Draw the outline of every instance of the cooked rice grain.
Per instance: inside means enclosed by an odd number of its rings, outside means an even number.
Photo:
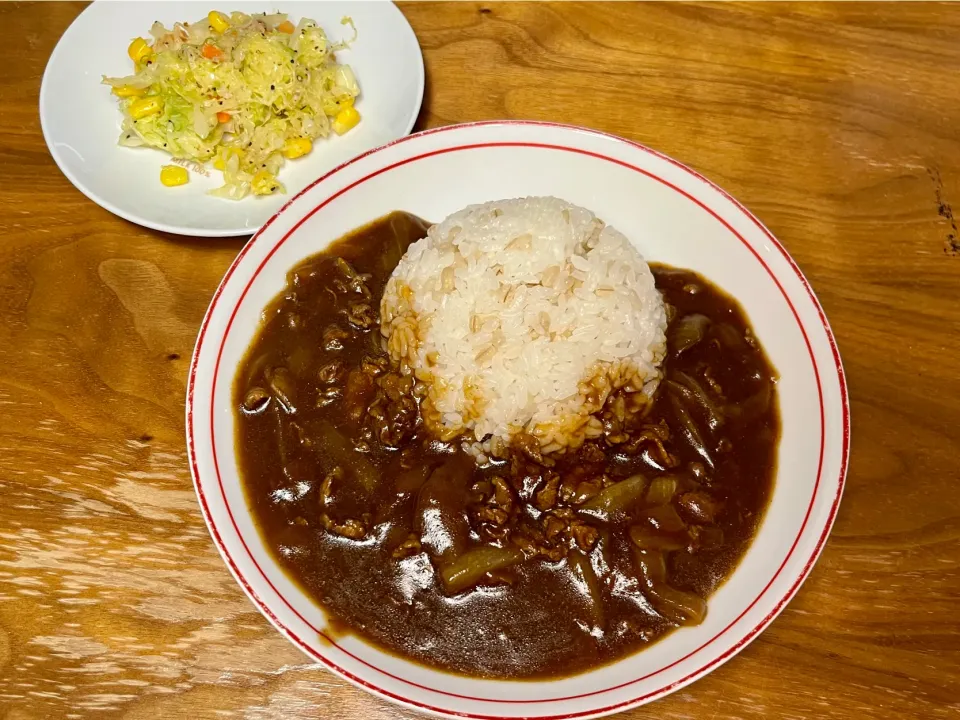
[[[603,432],[596,416],[611,392],[621,388],[649,401],[660,378],[658,367],[665,353],[666,313],[648,265],[627,238],[587,210],[552,197],[502,200],[468,207],[429,229],[427,237],[411,245],[388,281],[381,304],[382,329],[392,360],[412,371],[424,389],[423,414],[428,427],[446,439],[467,432],[467,444],[478,456],[497,455],[514,434],[524,431],[535,435],[546,452],[575,447]]]

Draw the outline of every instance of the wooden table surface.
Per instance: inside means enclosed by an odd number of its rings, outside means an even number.
[[[780,618],[737,658],[681,692],[624,717],[665,720],[688,718],[960,718],[960,239],[951,205],[960,203],[960,4],[704,4],[402,4],[423,46],[429,80],[419,128],[491,118],[529,118],[587,125],[637,140],[691,165],[741,199],[781,239],[811,281],[834,327],[847,371],[852,402],[853,446],[847,489],[832,536],[810,578]],[[217,283],[243,242],[176,238],[129,225],[86,199],[60,174],[46,150],[38,123],[37,94],[47,57],[83,4],[0,4],[0,60],[0,718],[404,718],[412,714],[370,697],[309,662],[257,613],[225,569],[201,519],[185,458],[183,412],[186,371],[199,323]]]

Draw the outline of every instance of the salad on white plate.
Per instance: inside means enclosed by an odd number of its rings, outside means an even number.
[[[412,132],[424,93],[424,65],[416,36],[397,6],[383,0],[286,0],[282,4],[251,0],[235,0],[226,6],[185,0],[145,0],[133,2],[94,1],[81,12],[57,43],[44,72],[39,105],[42,130],[52,157],[67,178],[86,196],[115,215],[151,229],[191,236],[220,237],[252,234],[303,189],[339,165]]]
[[[317,22],[303,17],[296,26],[285,13],[266,14],[224,13],[214,10],[197,22],[176,22],[170,30],[158,20],[150,29],[151,42],[137,36],[126,50],[135,67],[133,75],[103,78],[118,98],[123,119],[119,144],[126,147],[154,147],[182,160],[210,162],[223,173],[224,185],[209,192],[213,195],[239,201],[250,193],[264,195],[285,191],[277,176],[284,162],[309,154],[316,139],[350,131],[361,119],[353,103],[361,91],[350,65],[338,64],[334,53],[349,46],[349,41],[331,42]],[[185,185],[190,175],[181,165],[167,165],[160,170],[160,182],[167,186]],[[351,18],[345,16],[340,23],[353,26]]]

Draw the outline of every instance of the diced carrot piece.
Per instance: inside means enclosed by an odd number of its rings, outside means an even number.
[[[295,31],[295,26],[288,20],[286,20],[277,26],[277,30],[282,33],[291,34]]]
[[[219,123],[224,123],[228,122],[231,118],[230,114],[226,112],[221,111],[217,113],[217,119]]]
[[[203,57],[210,59],[219,59],[224,56],[224,52],[219,48],[212,44],[208,43],[203,45],[202,52]]]

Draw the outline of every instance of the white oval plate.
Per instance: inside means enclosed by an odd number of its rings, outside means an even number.
[[[408,134],[416,121],[424,90],[424,68],[418,41],[402,13],[391,2],[349,2],[297,1],[277,2],[241,1],[216,6],[203,2],[177,1],[149,2],[112,2],[101,0],[88,6],[64,33],[46,66],[40,93],[40,115],[43,134],[53,158],[69,180],[90,199],[116,215],[146,227],[177,234],[216,237],[252,234],[308,183],[347,159]],[[214,8],[251,13],[286,11],[294,22],[305,16],[316,20],[332,40],[350,36],[352,31],[340,23],[342,16],[352,16],[358,31],[357,41],[337,55],[338,61],[352,65],[362,91],[356,105],[362,117],[360,124],[343,136],[318,141],[309,156],[286,163],[279,174],[288,194],[232,201],[209,196],[207,191],[222,185],[222,174],[211,169],[207,177],[193,170],[188,185],[167,189],[158,182],[161,165],[170,163],[170,156],[157,149],[118,147],[121,114],[109,87],[101,84],[101,76],[125,76],[132,71],[127,49],[132,37],[149,37],[149,28],[156,19],[171,27],[175,21],[194,22]]]
[[[840,501],[849,449],[849,410],[843,374],[834,338],[811,288],[784,248],[744,207],[696,172],[643,146],[597,132],[549,124],[502,122],[447,127],[415,135],[353,160],[316,181],[262,229],[239,254],[216,293],[201,328],[191,367],[187,404],[187,444],[202,511],[221,554],[248,595],[277,628],[306,653],[356,685],[404,705],[443,716],[477,718],[582,718],[599,716],[639,705],[681,688],[731,658],[773,620],[798,589],[824,545]],[[707,618],[701,626],[680,629],[634,656],[583,674],[555,681],[517,682],[474,679],[436,671],[379,651],[355,637],[324,639],[325,615],[278,567],[259,535],[237,479],[231,386],[238,363],[257,331],[263,306],[284,287],[286,270],[345,233],[391,211],[403,209],[435,222],[467,204],[526,195],[553,195],[588,208],[629,236],[647,259],[697,270],[741,302],[779,374],[782,433],[775,489],[765,519],[753,543],[735,572],[710,598]]]

